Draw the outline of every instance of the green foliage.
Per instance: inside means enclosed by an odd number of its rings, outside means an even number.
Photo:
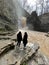
[[[5,25],[5,29],[9,31],[14,30],[12,28],[7,25]]]
[[[27,65],[28,64],[24,62],[23,65]]]
[[[3,28],[0,28],[0,31],[7,31]]]

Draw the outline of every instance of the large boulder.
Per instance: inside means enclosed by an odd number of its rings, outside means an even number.
[[[16,12],[14,4],[12,0],[0,0],[0,26],[1,24],[0,29],[1,31],[3,28],[4,32],[6,30],[10,30],[8,29],[12,30],[17,29],[17,19]],[[9,29],[5,28],[8,27],[9,27]],[[2,29],[1,30],[1,28],[2,28]]]

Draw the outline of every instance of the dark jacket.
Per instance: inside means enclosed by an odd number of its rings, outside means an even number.
[[[21,41],[22,39],[22,35],[20,31],[17,35],[17,41]]]
[[[28,40],[27,41],[28,36],[27,33],[25,33],[23,39],[23,43],[26,44],[27,44]]]

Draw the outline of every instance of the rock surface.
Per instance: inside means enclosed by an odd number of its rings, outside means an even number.
[[[46,13],[40,16],[39,17],[39,18],[41,22],[41,30],[47,32],[49,32],[49,13]]]
[[[25,65],[23,64],[30,65],[49,65],[49,59],[45,56],[39,51],[38,52],[39,46],[39,45],[35,43],[28,43],[25,50],[24,48],[23,50],[23,46],[22,43],[19,49],[19,47],[15,45],[15,49],[9,52],[2,57],[0,59],[0,65]]]
[[[27,19],[27,24],[29,29],[32,30],[43,32],[49,32],[49,13],[44,14],[40,16],[37,16],[37,13],[35,11],[31,13],[32,14],[28,16]]]
[[[34,58],[30,59],[29,63],[28,61],[27,64],[28,65],[49,65],[49,59],[45,56],[39,51],[37,51],[39,52],[35,54]]]
[[[27,24],[29,28],[29,29],[34,30],[40,31],[40,26],[41,22],[38,17],[36,11],[35,11],[33,12],[32,12],[30,16],[27,17]]]
[[[15,49],[11,51],[4,55],[2,58],[0,58],[0,63],[2,65],[4,64],[4,65],[20,65],[20,64],[23,65],[23,64],[26,64],[26,65],[42,65],[43,64],[43,65],[49,65],[49,56],[46,56],[46,54],[45,53],[49,54],[47,51],[47,49],[46,46],[48,47],[46,43],[46,40],[47,40],[47,43],[48,43],[48,40],[49,38],[47,39],[47,37],[45,38],[45,36],[44,36],[46,33],[35,32],[35,31],[33,32],[33,31],[29,31],[29,30],[20,30],[22,32],[22,36],[25,31],[28,33],[29,39],[28,40],[29,40],[29,43],[27,44],[27,46],[25,50],[23,49],[23,45],[21,44],[20,48],[16,46],[15,46]],[[14,39],[16,39],[16,34],[14,36],[10,37]],[[39,51],[37,52],[38,49],[37,48],[39,48],[38,46],[40,45],[40,48]],[[11,43],[12,42],[12,40],[8,42]],[[7,43],[4,45],[5,46],[7,45]],[[44,41],[45,41],[45,43],[43,44]],[[14,42],[14,44],[17,44]],[[43,50],[41,51],[41,49]],[[44,51],[46,52],[44,53]],[[34,54],[34,52],[36,53]],[[3,44],[2,47],[3,47]],[[36,37],[38,37],[36,38]],[[41,37],[39,38],[39,37]],[[39,41],[37,42],[37,41]],[[40,44],[38,45],[38,44]],[[40,34],[39,33],[40,33]],[[35,39],[34,38],[35,38]],[[42,39],[41,38],[42,38]],[[45,39],[46,39],[46,40]],[[32,40],[32,41],[31,41]],[[44,40],[44,41],[43,40]],[[42,41],[43,41],[43,42]],[[46,44],[46,45],[45,44]],[[43,46],[44,46],[44,47]],[[1,48],[1,47],[0,47]],[[37,50],[36,49],[37,49]],[[36,52],[35,51],[36,51]],[[33,55],[32,54],[33,54]],[[47,58],[48,57],[48,58]]]
[[[3,65],[3,64],[6,65],[10,65],[14,64],[15,65],[20,65],[21,63],[21,65],[25,62],[28,61],[32,56],[33,58],[35,53],[36,55],[36,51],[38,48],[40,46],[36,45],[38,46],[35,45],[37,47],[35,51],[33,48],[35,46],[33,45],[31,46],[33,47],[29,46],[29,43],[24,51],[23,46],[20,48],[17,46],[16,46],[15,50],[12,51],[7,54],[1,58],[0,59],[0,64]],[[15,63],[16,63],[17,64],[15,64]]]
[[[10,31],[16,29],[17,31],[17,19],[15,7],[13,1],[9,0],[0,0],[0,31],[6,31],[6,30]]]

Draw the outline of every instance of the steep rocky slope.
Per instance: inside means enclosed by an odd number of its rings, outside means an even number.
[[[42,24],[41,30],[47,32],[49,31],[49,13],[46,13],[40,16],[39,15],[40,22],[41,20],[41,26]]]
[[[45,14],[39,16],[39,19],[42,21],[40,22],[47,24],[45,23],[49,23],[49,13],[45,13]]]
[[[30,16],[27,17],[27,24],[29,28],[29,29],[34,30],[40,31],[40,26],[41,22],[38,17],[36,11],[35,11],[33,12],[32,12]]]
[[[37,16],[37,14],[34,10],[34,12],[32,12],[30,16],[27,17],[27,24],[30,30],[34,30],[44,32],[48,32],[49,30],[49,14],[47,13],[40,16]]]
[[[13,1],[9,0],[0,0],[0,31],[10,31],[15,29],[16,28],[17,30],[17,19],[15,7],[13,3]]]

